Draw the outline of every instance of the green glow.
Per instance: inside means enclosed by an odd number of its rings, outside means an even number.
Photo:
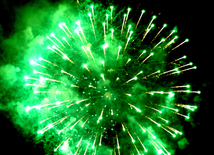
[[[24,76],[24,79],[29,79],[29,77],[28,76]]]
[[[136,110],[141,113],[141,110],[139,109]]]
[[[36,63],[32,60],[30,60],[30,64],[34,64]]]
[[[197,69],[197,66],[192,67],[195,69]]]
[[[151,144],[147,141],[161,137],[166,140],[169,135],[175,137],[175,133],[183,134],[175,130],[169,128],[169,132],[164,131],[166,125],[179,129],[180,124],[174,121],[181,118],[189,118],[184,113],[193,111],[198,107],[187,104],[185,108],[179,105],[185,105],[185,100],[180,102],[174,102],[175,96],[185,98],[189,96],[186,91],[194,95],[198,91],[187,90],[191,85],[177,85],[177,74],[175,79],[171,74],[180,73],[178,66],[187,65],[193,65],[192,61],[188,64],[181,61],[182,55],[176,59],[173,57],[171,64],[165,59],[165,44],[164,42],[153,51],[149,43],[145,42],[142,44],[137,42],[144,37],[152,39],[156,33],[154,30],[155,25],[153,21],[158,17],[155,15],[148,15],[149,21],[140,19],[145,10],[141,10],[140,14],[129,14],[131,8],[121,10],[117,10],[113,13],[113,6],[103,9],[102,5],[85,5],[80,6],[67,12],[69,16],[65,18],[50,20],[46,21],[57,21],[66,20],[66,24],[62,21],[55,27],[51,25],[52,29],[48,29],[47,33],[41,35],[48,35],[44,44],[40,47],[35,47],[39,52],[31,53],[32,57],[25,62],[30,67],[26,69],[30,76],[24,76],[27,91],[31,90],[31,94],[25,94],[36,100],[25,103],[24,110],[26,116],[34,123],[37,130],[31,130],[36,134],[45,134],[45,136],[55,136],[52,142],[56,146],[55,139],[59,147],[55,147],[55,151],[61,150],[67,138],[71,138],[69,149],[78,151],[74,154],[89,154],[97,151],[97,154],[103,154],[105,146],[108,150],[113,149],[106,145],[105,141],[114,142],[115,136],[112,140],[109,135],[109,131],[114,130],[118,137],[118,144],[117,148],[120,149],[119,142],[121,146],[127,145],[123,138],[129,139],[129,143],[135,143],[134,138],[138,137],[132,135],[144,132],[146,136],[139,134],[139,138],[136,142],[136,146],[142,154],[144,148],[147,153],[147,147],[158,151],[158,154],[167,154],[160,145],[155,142]],[[165,41],[163,34],[154,39],[157,45]],[[172,141],[163,140],[162,143],[169,151]],[[91,153],[87,152],[86,144],[94,140],[94,144],[89,146]],[[161,106],[167,104],[168,101],[173,103],[166,109],[161,109]],[[124,137],[120,137],[121,127],[129,133],[124,132]],[[178,36],[171,35],[169,42],[178,38]],[[105,145],[101,151],[96,147],[101,144]],[[167,27],[166,23],[160,23],[161,29]],[[77,144],[77,141],[79,146],[73,149],[71,143]],[[122,154],[129,154],[128,149],[125,153],[120,150],[116,150]],[[153,111],[149,108],[145,109],[145,104],[149,104]],[[135,16],[140,21],[131,22]],[[143,33],[142,28],[151,25]],[[138,140],[142,141],[145,146],[141,147]],[[145,117],[151,118],[150,122],[146,121]],[[172,69],[167,67],[167,65],[172,64]],[[137,29],[138,23],[143,26]],[[172,89],[168,86],[179,86]],[[180,109],[181,113],[173,114]],[[101,140],[108,135],[109,139]],[[172,72],[165,74],[168,69]],[[175,27],[173,33],[178,31]],[[163,30],[168,33],[173,31]],[[162,76],[161,72],[164,72],[165,76]],[[131,120],[134,118],[139,118],[134,121]],[[178,88],[182,87],[180,93]],[[146,37],[147,32],[150,38]],[[134,108],[133,112],[128,111]],[[71,11],[76,11],[73,15]],[[170,75],[171,78],[164,77]],[[143,36],[139,35],[142,31]],[[131,106],[127,105],[129,101]],[[157,55],[153,56],[156,51]],[[124,10],[128,14],[124,14]],[[112,19],[108,19],[110,15]],[[55,36],[59,37],[59,41]],[[142,62],[142,66],[138,65]],[[100,144],[96,143],[100,140]],[[53,147],[49,146],[53,151]],[[41,50],[45,47],[44,51]]]
[[[75,33],[79,33],[79,30],[77,29],[75,29]]]
[[[140,11],[143,13],[145,13],[145,10]]]
[[[68,57],[65,55],[63,55],[63,59],[67,59]]]
[[[185,42],[189,42],[189,39],[185,39]]]
[[[188,57],[185,55],[182,57],[185,59]]]
[[[62,28],[62,23],[59,23],[58,26]]]
[[[201,91],[196,92],[199,94],[201,94]]]
[[[161,149],[157,151],[158,154],[162,154],[163,151]]]
[[[43,134],[43,132],[39,130],[38,129],[37,134]]]
[[[55,36],[54,33],[51,33],[50,36],[53,37]]]
[[[80,20],[77,20],[75,23],[78,25],[80,25]]]
[[[175,94],[172,92],[169,93],[169,98],[173,97]]]
[[[27,113],[28,111],[32,109],[28,106],[27,106],[25,110],[26,110]]]
[[[155,19],[158,17],[154,15],[152,18]]]
[[[176,32],[177,32],[177,28],[175,27],[174,26],[173,33]]]
[[[108,43],[105,43],[103,46],[104,49],[108,47]]]

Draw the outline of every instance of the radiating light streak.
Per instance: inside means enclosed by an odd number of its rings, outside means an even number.
[[[149,117],[148,116],[144,116],[154,123],[160,127],[162,125],[158,123]]]
[[[146,54],[146,50],[144,50],[139,56],[137,59],[138,60],[145,52]]]
[[[157,74],[155,73],[160,73],[160,70],[157,71],[146,76],[141,79],[146,79],[152,75]]]
[[[47,69],[50,70],[48,67],[42,65],[37,63],[32,60],[30,60],[30,64],[39,66]]]
[[[123,23],[122,22],[121,34],[123,33],[124,24],[126,19],[126,14],[124,14]]]
[[[49,36],[45,37],[50,40],[55,46],[59,47],[59,45],[52,40]]]
[[[97,134],[96,134],[93,145],[92,146],[93,150],[95,148],[94,145],[95,147],[96,137],[97,139]]]
[[[41,61],[44,61],[54,66],[58,66],[57,67],[59,66],[47,60],[42,58],[43,57],[39,57],[40,62]]]
[[[182,86],[172,86],[169,88],[190,88],[190,85],[184,85]]]
[[[141,14],[136,25],[135,29],[136,29],[142,17],[142,16],[145,12],[145,10],[143,10],[142,9]]]
[[[164,28],[167,27],[167,24],[164,24],[163,26],[156,35],[152,41],[153,42],[157,37]]]
[[[51,33],[50,36],[54,38],[65,48],[67,48],[63,45],[65,44],[61,44],[63,43],[56,37],[54,33]]]
[[[189,39],[185,39],[185,41],[184,41],[172,49],[173,50],[174,50],[183,44],[189,41]]]
[[[125,27],[128,20],[128,18],[131,8],[126,9],[128,10],[125,22],[124,27]]]
[[[159,45],[163,42],[165,41],[165,39],[161,39],[161,41],[156,44],[152,49],[151,51],[152,51]]]
[[[118,61],[119,55],[121,48],[121,46],[119,46],[118,49],[117,61]]]
[[[95,61],[95,60],[90,49],[90,47],[87,47],[87,49],[89,52],[93,60]]]
[[[102,138],[104,130],[101,132],[100,140],[99,145],[100,146],[101,146]]]
[[[152,53],[144,59],[140,64],[141,65],[153,55],[155,54]]]
[[[84,155],[86,155],[88,147],[90,143],[88,143],[84,153]]]
[[[97,40],[95,31],[94,27],[91,16],[91,13],[88,13],[88,15],[89,15],[92,26],[94,35],[95,36],[95,40]]]
[[[79,141],[77,145],[76,146],[76,147],[80,147],[79,146],[84,136],[82,136]]]
[[[143,33],[143,37],[141,41],[142,43],[143,41],[144,40],[146,36],[154,26],[154,25],[153,23],[149,29],[148,28],[146,29],[144,35]]]
[[[75,77],[75,76],[65,71],[61,70],[61,73],[64,73],[70,76]]]
[[[135,78],[130,79],[124,83],[124,85],[128,83],[133,80],[137,80],[137,77],[133,77]]]
[[[140,139],[137,135],[135,132],[135,134],[136,136],[140,142],[140,143],[144,149],[145,152],[147,152],[147,149],[146,148]]]

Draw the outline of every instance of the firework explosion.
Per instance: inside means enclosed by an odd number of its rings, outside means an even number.
[[[167,24],[163,24],[157,29],[155,25],[156,15],[150,16],[148,21],[142,22],[143,18],[147,15],[145,9],[138,13],[138,17],[136,21],[132,20],[131,14],[132,8],[125,8],[121,10],[113,6],[109,6],[105,9],[101,9],[101,4],[95,4],[91,5],[81,4],[77,0],[76,12],[66,21],[59,23],[58,28],[47,37],[43,54],[36,59],[29,60],[33,70],[32,75],[25,76],[26,82],[26,87],[32,88],[33,93],[38,97],[38,104],[25,107],[28,114],[35,113],[39,114],[40,122],[37,134],[47,138],[50,143],[48,149],[52,149],[56,152],[64,151],[68,154],[151,154],[163,154],[168,155],[174,152],[168,143],[173,139],[173,142],[178,137],[182,136],[182,126],[176,125],[180,119],[190,119],[190,113],[198,107],[194,105],[188,105],[179,98],[182,96],[195,93],[200,94],[200,91],[192,91],[191,86],[185,83],[179,84],[179,74],[191,70],[196,69],[192,62],[186,63],[186,55],[176,58],[171,58],[170,53],[189,40],[187,39],[179,43],[176,28],[166,32]],[[163,32],[164,38],[160,37]]]

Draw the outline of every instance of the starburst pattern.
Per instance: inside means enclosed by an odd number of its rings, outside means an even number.
[[[46,42],[48,46],[44,50],[44,54],[37,60],[31,60],[30,63],[34,68],[33,75],[24,77],[27,81],[26,86],[31,87],[34,93],[40,100],[40,104],[26,107],[27,113],[39,113],[41,120],[39,126],[38,134],[44,136],[53,135],[53,150],[58,151],[68,147],[70,154],[163,154],[170,154],[171,150],[168,144],[170,140],[182,135],[182,126],[174,125],[181,118],[186,120],[190,119],[190,112],[194,111],[197,107],[196,105],[188,105],[180,101],[179,96],[197,93],[200,94],[200,91],[192,91],[187,83],[175,85],[179,78],[179,74],[197,68],[191,63],[185,63],[186,55],[173,59],[169,57],[170,53],[189,40],[187,39],[180,43],[173,45],[178,39],[175,28],[162,38],[160,36],[168,25],[163,23],[162,27],[156,28],[155,23],[157,16],[153,15],[147,23],[142,23],[142,19],[145,15],[145,10],[139,11],[139,18],[135,23],[131,19],[131,8],[126,8],[118,11],[116,7],[110,6],[104,10],[100,8],[100,5],[86,5],[86,9],[82,8],[78,0],[77,3],[77,11],[79,14],[79,20],[75,17],[71,18],[68,22],[59,23],[59,28],[48,36]]]

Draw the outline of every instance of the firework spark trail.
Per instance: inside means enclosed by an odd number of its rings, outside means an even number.
[[[122,154],[121,148],[125,145],[121,139],[124,135],[118,130],[123,130],[132,141],[133,145],[133,152],[140,154],[147,151],[156,152],[159,154],[169,154],[169,147],[164,147],[159,139],[158,131],[163,132],[175,138],[178,132],[182,136],[182,132],[172,127],[168,115],[179,116],[189,119],[191,114],[188,110],[193,111],[198,107],[194,105],[176,104],[165,105],[161,100],[174,100],[174,97],[181,93],[192,94],[200,94],[200,91],[195,91],[189,90],[190,85],[171,85],[164,87],[159,84],[155,87],[152,85],[153,81],[166,76],[172,75],[197,68],[196,67],[186,68],[192,64],[179,64],[179,66],[166,70],[149,67],[147,66],[152,65],[151,60],[161,51],[169,53],[190,40],[188,38],[170,50],[172,45],[179,36],[174,36],[175,29],[165,38],[151,46],[150,50],[151,53],[147,54],[146,49],[142,50],[138,46],[139,52],[135,56],[129,55],[132,45],[134,36],[140,34],[134,34],[131,30],[132,25],[127,25],[131,16],[131,8],[128,8],[126,13],[122,19],[120,27],[115,29],[114,24],[116,10],[111,6],[107,9],[111,14],[105,14],[102,21],[96,14],[98,11],[92,4],[89,10],[92,12],[86,13],[89,27],[80,24],[85,23],[84,19],[80,19],[72,21],[77,29],[70,29],[71,26],[64,23],[59,24],[60,29],[66,37],[61,37],[66,43],[64,45],[60,40],[53,32],[46,38],[52,46],[46,48],[54,55],[53,60],[49,57],[45,59],[40,56],[39,60],[41,64],[31,59],[30,64],[36,68],[34,71],[34,77],[25,76],[24,79],[30,82],[25,85],[33,87],[34,93],[39,95],[47,95],[47,98],[51,96],[55,98],[56,102],[48,103],[27,107],[26,110],[29,114],[34,109],[48,110],[50,112],[58,112],[43,117],[40,122],[41,125],[46,124],[37,134],[44,134],[51,130],[56,129],[61,141],[54,149],[55,152],[66,142],[73,140],[74,135],[65,136],[69,130],[77,129],[80,137],[76,142],[75,154],[82,152],[86,153],[99,154],[100,149],[105,143],[105,137],[110,136],[107,131],[115,132],[113,136],[117,140],[107,139],[116,146],[118,154]],[[139,42],[143,42],[150,31],[155,26],[153,23],[157,16],[153,15]],[[132,109],[130,114],[136,116],[136,121],[131,122],[135,125],[128,124],[126,117],[120,115]],[[154,95],[160,98],[160,103],[156,103],[154,99],[136,101],[140,94],[147,95],[147,99]],[[140,92],[135,91],[136,84],[143,82],[152,87]],[[141,138],[142,134],[147,137],[151,145],[156,151],[149,150],[148,147]],[[138,20],[135,24],[135,29],[140,29],[140,22],[146,10],[142,10]],[[166,64],[169,66],[174,65],[182,59],[186,59],[186,55]],[[151,42],[155,41],[158,36],[167,25],[166,23],[157,33]],[[179,113],[179,107],[187,110],[186,114]],[[120,129],[114,129],[115,124],[119,124]],[[117,88],[121,88],[124,90],[118,93]],[[99,24],[103,24],[103,27],[97,28]],[[69,48],[74,52],[68,54]],[[96,42],[96,48],[91,42]],[[65,65],[65,59],[70,62]],[[71,94],[68,99],[65,94]],[[95,136],[93,140],[87,137]],[[123,103],[119,102],[119,98],[123,100]],[[70,119],[75,118],[75,123]],[[82,5],[78,0],[78,6]],[[84,10],[80,10],[81,13],[84,14]],[[114,152],[116,155],[116,150],[114,146]],[[86,135],[84,131],[89,131]],[[166,42],[172,36],[171,40]],[[185,88],[181,91],[179,88]],[[55,59],[56,54],[59,56]],[[113,46],[116,42],[117,46]],[[101,47],[98,51],[97,47]],[[104,58],[100,61],[100,57]],[[184,68],[182,71],[178,69]],[[143,125],[145,120],[147,123]],[[149,113],[144,111],[151,111]],[[141,122],[140,118],[144,120]],[[119,44],[117,43],[119,38]],[[148,68],[152,69],[146,70]]]

